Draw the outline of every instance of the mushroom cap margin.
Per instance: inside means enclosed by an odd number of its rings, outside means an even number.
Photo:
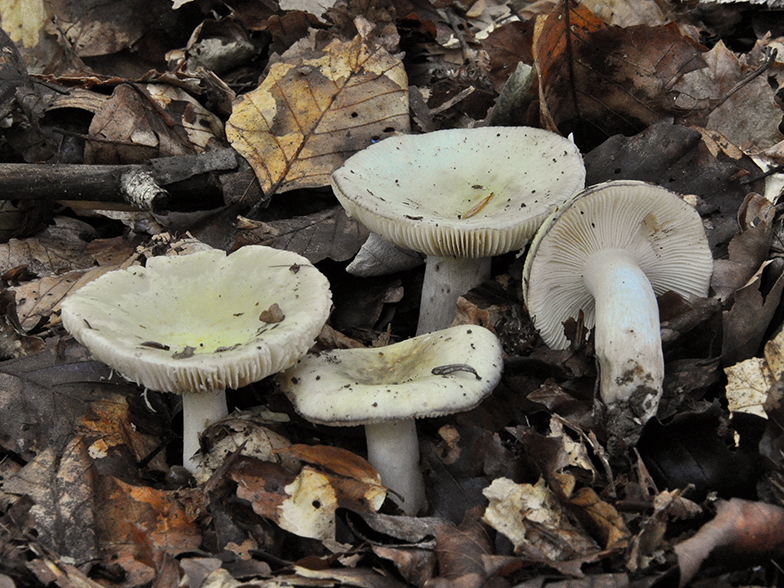
[[[447,129],[419,135],[402,135],[388,138],[353,155],[332,176],[333,191],[347,212],[368,228],[396,245],[430,255],[460,257],[488,257],[523,248],[552,209],[584,187],[585,170],[579,150],[571,141],[549,131],[525,127],[484,127],[469,129]],[[552,169],[553,174],[544,174],[545,169]]]
[[[244,386],[290,366],[311,347],[332,309],[328,280],[305,258],[291,252],[253,245],[244,247],[227,256],[222,250],[209,250],[181,256],[150,258],[145,267],[136,266],[107,273],[68,296],[62,303],[62,318],[65,328],[99,360],[121,373],[125,378],[151,389],[176,393],[210,391]],[[276,303],[285,318],[275,322],[265,322],[260,317]],[[264,318],[276,321],[274,312]]]
[[[296,365],[278,375],[278,381],[299,414],[308,421],[329,426],[357,426],[397,420],[440,416],[472,409],[491,393],[500,380],[503,368],[503,352],[497,337],[487,329],[474,325],[459,325],[379,348],[342,349],[309,354],[301,358]],[[441,375],[431,373],[432,369],[461,363],[472,367],[476,372],[457,370]]]

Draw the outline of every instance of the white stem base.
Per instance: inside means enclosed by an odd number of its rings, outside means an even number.
[[[195,392],[182,394],[183,408],[183,466],[194,474],[198,470],[201,460],[197,455],[200,448],[199,437],[208,425],[228,415],[228,410],[226,401],[225,390],[220,390],[216,392]]]
[[[458,297],[490,278],[491,258],[481,258],[477,259],[429,256],[426,259],[426,266],[421,299],[419,321],[416,335],[420,335],[450,327],[456,315],[456,305]]]
[[[595,349],[600,371],[600,392],[603,402],[608,405],[632,401],[635,414],[644,422],[656,414],[661,395],[664,375],[664,363],[661,345],[660,323],[657,301],[649,280],[630,255],[622,250],[609,250],[593,254],[584,267],[584,280],[595,301],[596,308]]]
[[[380,475],[382,484],[403,498],[402,502],[394,493],[389,496],[410,516],[416,516],[426,505],[424,480],[419,467],[419,447],[415,419],[406,420],[381,423],[365,426],[368,456],[368,460]]]

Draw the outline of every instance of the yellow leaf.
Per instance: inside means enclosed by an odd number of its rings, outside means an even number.
[[[781,331],[776,337],[766,343],[764,349],[764,358],[751,358],[724,369],[728,379],[725,393],[728,400],[728,407],[731,412],[743,412],[768,418],[763,406],[767,399],[769,390],[776,382],[781,380],[784,373],[784,331]]]
[[[402,62],[381,48],[370,44],[361,34],[349,42],[334,40],[321,51],[309,51],[273,64],[267,77],[257,89],[239,98],[226,125],[226,134],[233,147],[248,160],[253,168],[265,194],[301,188],[327,186],[330,181],[330,175],[353,153],[391,134],[409,131],[407,78]]]
[[[35,47],[39,41],[39,32],[43,29],[47,19],[47,15],[43,0],[0,0],[0,19],[3,29],[9,36],[13,42],[18,44],[21,40],[23,47],[30,48]]]

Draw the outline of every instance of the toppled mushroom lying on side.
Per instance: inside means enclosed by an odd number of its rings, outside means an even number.
[[[662,392],[664,369],[657,296],[671,290],[685,297],[707,295],[713,266],[712,256],[700,216],[695,209],[675,194],[661,187],[637,181],[616,181],[590,187],[557,210],[541,227],[530,247],[523,274],[525,300],[530,314],[545,343],[556,349],[566,348],[568,344],[562,323],[584,311],[584,323],[589,329],[595,325],[595,349],[598,362],[601,400],[611,409],[628,408],[633,419],[642,424],[655,415]]]

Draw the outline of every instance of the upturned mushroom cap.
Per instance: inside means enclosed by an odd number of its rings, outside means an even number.
[[[579,151],[572,142],[552,132],[527,127],[487,127],[471,129],[450,129],[419,135],[394,136],[368,147],[349,158],[332,176],[333,190],[346,211],[370,229],[396,245],[433,256],[470,257],[488,257],[523,248],[553,207],[563,202],[584,186],[585,171]]]
[[[439,416],[467,410],[475,407],[494,389],[502,373],[502,349],[497,337],[487,329],[473,325],[461,325],[403,341],[386,347],[336,350],[305,355],[294,366],[278,376],[281,386],[300,415],[314,423],[335,426],[365,425],[388,421]]]
[[[567,348],[569,342],[564,334],[563,322],[578,315],[583,309],[585,326],[590,329],[595,325],[594,300],[585,285],[584,267],[589,257],[603,250],[626,250],[645,274],[657,296],[671,290],[683,296],[707,296],[713,265],[713,260],[700,216],[695,209],[675,194],[659,186],[637,181],[613,181],[588,188],[553,213],[542,225],[530,247],[523,272],[525,302],[537,328],[546,344],[555,349]]]
[[[306,259],[296,254],[262,246],[246,246],[228,256],[221,250],[211,250],[180,256],[150,258],[145,267],[137,266],[110,272],[81,288],[62,303],[62,318],[65,328],[98,359],[115,369],[128,379],[153,390],[183,393],[239,388],[290,366],[311,347],[332,308],[328,280]]]

